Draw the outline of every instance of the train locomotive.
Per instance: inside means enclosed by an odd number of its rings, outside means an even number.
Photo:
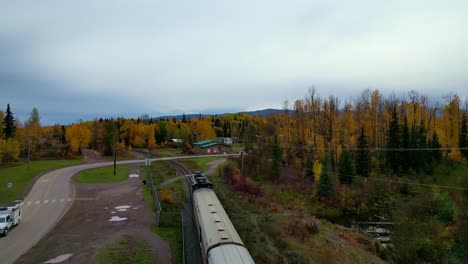
[[[253,259],[243,243],[218,198],[213,190],[213,185],[202,172],[195,172],[190,175],[189,179],[192,189],[192,197],[194,213],[196,221],[204,263],[213,264],[219,264],[223,263],[230,264],[254,263]]]

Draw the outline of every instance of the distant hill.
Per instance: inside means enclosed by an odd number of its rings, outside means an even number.
[[[249,114],[255,116],[256,116],[260,115],[264,117],[269,115],[274,114],[284,113],[284,110],[278,109],[274,109],[270,108],[268,109],[259,110],[253,111],[241,112],[239,113],[245,114]]]
[[[237,113],[244,114],[249,114],[254,116],[258,116],[259,115],[264,117],[268,115],[273,114],[281,113],[285,110],[278,109],[274,109],[271,108],[267,109],[251,111],[247,111],[239,112]],[[237,114],[235,113],[225,113],[221,114],[185,114],[186,119],[190,119],[208,116],[223,116],[229,114]],[[170,119],[174,118],[177,120],[181,120],[183,117],[183,115],[175,115],[171,116],[167,115],[169,116],[162,116],[155,118],[158,119]]]

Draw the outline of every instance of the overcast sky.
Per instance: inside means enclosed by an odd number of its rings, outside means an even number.
[[[322,96],[333,94],[343,99],[359,95],[364,88],[380,89],[384,94],[403,94],[412,89],[433,97],[439,97],[453,91],[463,97],[468,95],[468,0],[424,1],[403,0],[333,1],[238,1],[127,1],[110,0],[70,1],[2,1],[0,11],[0,108],[4,110],[9,102],[14,112],[24,121],[33,107],[37,107],[45,123],[68,122],[102,116],[121,116],[134,117],[146,114],[153,116],[187,113],[218,113],[280,107],[285,99],[292,101],[304,97],[309,87],[314,85]]]

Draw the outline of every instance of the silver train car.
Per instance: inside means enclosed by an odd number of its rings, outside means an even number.
[[[223,207],[212,188],[213,186],[202,173],[196,172],[191,175],[190,180],[192,187],[192,195],[193,205],[204,263],[213,264],[249,264],[254,262],[250,254],[246,248],[234,227]]]

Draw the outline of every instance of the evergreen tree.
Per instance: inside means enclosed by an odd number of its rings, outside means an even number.
[[[312,155],[307,155],[307,158],[305,166],[306,176],[307,177],[313,179],[314,179],[313,162]]]
[[[442,151],[440,150],[441,146],[441,145],[439,142],[439,140],[436,132],[434,131],[431,142],[432,153],[432,157],[434,161],[439,162],[442,158]]]
[[[427,133],[426,129],[424,125],[424,121],[422,119],[421,122],[419,126],[417,138],[417,148],[421,150],[417,150],[417,161],[418,163],[417,170],[421,171],[422,170],[426,169],[430,162],[430,156],[426,150],[427,148]]]
[[[320,178],[317,184],[316,195],[319,197],[325,197],[329,198],[332,197],[333,193],[334,193],[335,185],[332,174],[330,170],[329,160],[328,155],[325,155],[323,162],[322,172],[321,173]]]
[[[396,105],[394,105],[391,115],[391,120],[389,126],[387,146],[390,149],[386,153],[387,159],[387,163],[389,167],[394,173],[398,173],[400,162],[400,154],[398,150],[401,146],[400,141],[401,133],[400,128],[399,121],[396,109]]]
[[[358,149],[356,155],[356,173],[361,176],[366,177],[368,177],[370,172],[370,166],[371,160],[369,148],[367,140],[364,132],[364,128],[361,128],[361,133],[358,139],[357,147]]]
[[[339,170],[338,168],[339,173],[338,177],[341,183],[350,185],[352,182],[352,177],[350,177],[355,175],[355,171],[353,162],[351,154],[349,151],[343,151],[341,154],[339,161]]]
[[[117,126],[115,122],[111,120],[111,121],[106,122],[104,129],[105,132],[103,140],[104,150],[104,155],[108,156],[112,156],[114,151],[115,143],[117,140],[119,136],[118,130]]]
[[[459,147],[461,148],[461,152],[465,159],[468,159],[468,149],[462,149],[468,147],[468,132],[467,121],[466,112],[463,112],[462,119],[459,136]]]
[[[13,138],[15,135],[16,129],[15,125],[15,121],[12,113],[9,104],[7,104],[7,108],[5,117],[3,121],[4,129],[4,138],[6,139]]]
[[[280,177],[281,169],[281,160],[282,152],[277,139],[275,136],[275,139],[271,149],[272,155],[271,173],[271,177],[273,181],[278,181]]]
[[[408,149],[410,146],[410,140],[409,129],[406,114],[404,117],[402,132],[401,139],[401,147],[404,149]],[[411,152],[405,151],[403,151],[402,156],[402,161],[401,163],[403,172],[406,173],[409,169],[411,166]]]

